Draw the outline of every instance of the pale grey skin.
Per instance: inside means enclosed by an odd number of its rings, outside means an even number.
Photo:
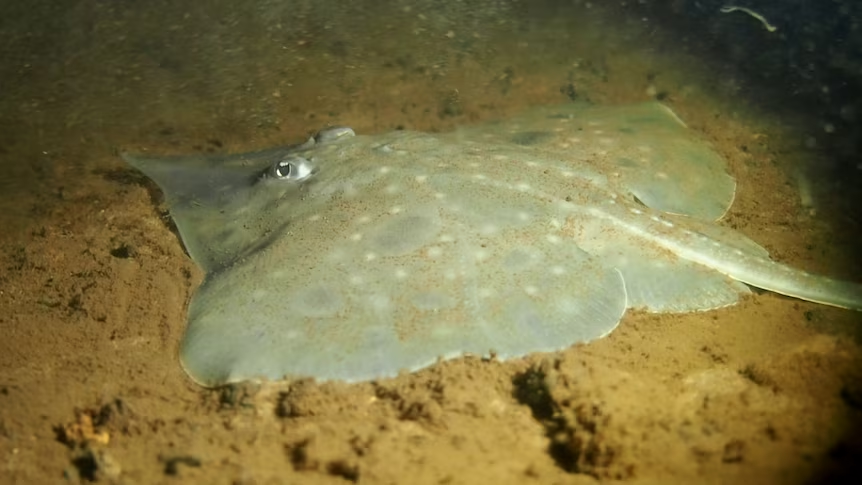
[[[189,326],[181,348],[181,361],[193,380],[207,386],[258,378],[310,377],[356,381],[387,377],[467,353],[505,359],[593,340],[611,333],[628,307],[657,312],[703,311],[734,304],[750,285],[798,298],[857,310],[862,309],[862,285],[812,275],[771,261],[764,249],[740,234],[715,223],[731,205],[736,187],[721,158],[696,138],[668,108],[656,103],[619,107],[571,105],[535,109],[507,122],[489,123],[438,135],[409,132],[357,137],[347,128],[325,130],[302,145],[240,155],[162,159],[124,158],[162,186],[189,254],[208,274],[189,306]]]

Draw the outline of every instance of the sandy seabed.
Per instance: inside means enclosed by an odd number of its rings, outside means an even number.
[[[805,125],[755,106],[738,85],[697,56],[648,45],[643,28],[605,17],[545,21],[559,29],[533,27],[497,37],[475,30],[427,26],[411,11],[403,23],[385,24],[365,36],[323,34],[309,27],[283,41],[277,62],[248,48],[241,56],[265,59],[255,82],[235,82],[212,64],[203,75],[165,47],[138,46],[139,51],[107,50],[66,58],[64,82],[40,72],[29,73],[16,101],[17,123],[4,119],[0,147],[3,169],[0,235],[0,483],[411,483],[415,484],[536,483],[803,483],[851,481],[862,463],[862,355],[859,314],[765,293],[753,294],[734,307],[684,316],[630,312],[611,336],[591,344],[506,362],[461,358],[392,379],[350,385],[307,381],[237,385],[214,390],[197,387],[181,370],[177,356],[189,299],[202,278],[173,230],[158,188],[116,157],[117,149],[146,149],[162,153],[237,152],[297,141],[328,124],[344,124],[368,134],[403,128],[444,132],[458,125],[509,116],[532,105],[568,102],[573,97],[604,103],[634,102],[660,96],[725,158],[739,183],[737,200],[724,221],[769,249],[774,259],[812,271],[858,280],[860,265],[849,258],[859,235],[858,223],[840,218],[842,200],[818,200],[814,209],[802,206],[791,161],[814,157],[800,142]],[[418,46],[398,55],[399,35]],[[828,183],[814,179],[815,195],[828,192]],[[194,38],[196,12],[183,28]]]

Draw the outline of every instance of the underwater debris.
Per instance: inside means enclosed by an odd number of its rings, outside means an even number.
[[[725,13],[730,13],[735,11],[739,11],[745,13],[761,22],[767,31],[771,32],[775,32],[777,29],[777,27],[771,24],[765,17],[758,13],[750,9],[745,7],[733,6],[724,6],[720,8],[720,12]]]

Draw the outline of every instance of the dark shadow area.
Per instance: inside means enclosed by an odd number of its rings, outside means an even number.
[[[522,373],[515,375],[512,381],[514,388],[514,398],[520,403],[529,407],[533,416],[545,429],[545,433],[550,442],[548,449],[549,454],[560,468],[569,473],[580,473],[578,469],[578,455],[571,447],[567,435],[567,425],[565,420],[558,412],[546,384],[546,374],[539,368],[533,367]]]

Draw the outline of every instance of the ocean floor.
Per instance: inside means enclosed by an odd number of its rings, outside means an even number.
[[[728,67],[695,54],[654,23],[578,3],[554,11],[505,9],[506,2],[474,2],[496,10],[473,10],[462,1],[440,13],[420,2],[361,8],[353,3],[330,15],[303,1],[287,10],[270,1],[239,12],[228,1],[167,15],[168,2],[154,2],[151,10],[129,13],[112,4],[84,0],[59,13],[38,2],[23,18],[51,19],[44,34],[15,36],[17,57],[0,74],[7,87],[0,123],[0,470],[2,483],[411,483],[415,484],[536,483],[733,483],[790,484],[850,480],[862,462],[862,314],[758,292],[733,307],[696,314],[664,315],[630,312],[610,336],[590,344],[505,362],[463,357],[391,379],[353,385],[304,381],[200,388],[183,373],[177,357],[188,301],[203,276],[185,253],[156,186],[117,157],[120,150],[149,150],[160,153],[237,152],[300,141],[325,125],[344,124],[363,134],[400,128],[433,131],[510,116],[531,106],[583,100],[616,104],[660,98],[726,158],[739,185],[736,203],[723,221],[768,248],[773,258],[810,271],[859,280],[859,221],[842,211],[849,202],[829,177],[805,113],[771,109]]]

